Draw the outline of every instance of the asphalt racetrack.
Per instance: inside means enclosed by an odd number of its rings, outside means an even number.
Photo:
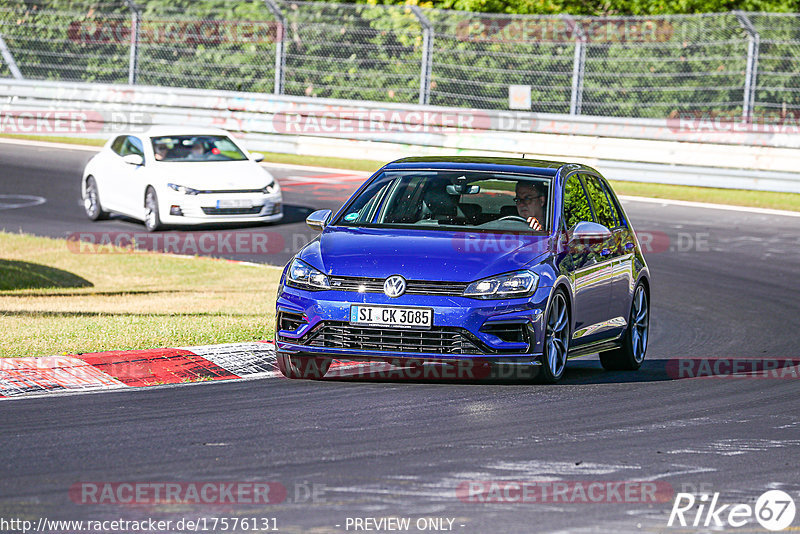
[[[737,377],[684,378],[674,372],[676,359],[734,358],[779,361],[798,357],[800,218],[629,201],[625,208],[640,234],[649,233],[653,248],[647,257],[653,278],[651,336],[646,362],[639,372],[604,372],[596,356],[570,360],[562,384],[547,386],[508,381],[477,382],[388,380],[374,377],[309,381],[274,379],[164,387],[133,391],[15,400],[0,403],[1,449],[0,516],[64,519],[274,517],[281,532],[354,532],[357,518],[439,518],[455,532],[701,532],[711,527],[666,527],[676,493],[719,494],[719,503],[754,505],[759,494],[781,488],[800,502],[800,378],[797,369],[782,378]],[[92,224],[84,215],[78,199],[80,172],[90,152],[0,144],[0,195],[42,197],[46,202],[12,209],[10,197],[0,197],[0,228],[58,237],[86,231],[144,232],[143,224],[119,218]],[[68,492],[75,483],[96,482],[276,481],[288,492],[278,503],[263,505],[86,505]],[[283,266],[302,241],[315,235],[302,221],[312,209],[336,208],[364,178],[318,172],[274,168],[284,190],[287,218],[281,224],[235,229],[239,232],[273,232],[282,236],[284,248],[268,255],[232,254],[227,256]],[[608,498],[595,502],[554,498],[525,502],[473,502],[458,491],[466,484],[497,482],[651,482],[670,491],[665,499]],[[743,531],[763,530],[752,518]]]

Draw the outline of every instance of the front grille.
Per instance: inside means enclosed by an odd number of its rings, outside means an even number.
[[[206,207],[202,207],[204,214],[209,215],[254,215],[259,214],[263,206],[255,206],[250,208],[224,208]]]
[[[316,347],[384,352],[430,353],[445,354],[485,354],[491,350],[483,350],[469,338],[463,329],[455,328],[434,327],[429,330],[413,330],[356,326],[341,322],[323,322],[298,342],[304,345]]]
[[[405,294],[455,296],[461,296],[469,283],[455,282],[407,280]],[[340,277],[329,277],[331,288],[344,291],[353,291],[383,293],[384,278]]]

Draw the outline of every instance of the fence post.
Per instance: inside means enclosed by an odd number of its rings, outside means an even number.
[[[434,37],[434,29],[432,24],[417,5],[411,5],[410,8],[419,21],[423,31],[423,38],[420,77],[419,105],[428,105],[430,102],[430,89],[432,65],[432,49]]]
[[[735,14],[741,26],[748,33],[748,48],[743,99],[743,109],[742,118],[744,122],[749,122],[754,109],[757,79],[758,61],[760,45],[760,36],[745,12],[741,11],[734,11]]]
[[[23,80],[24,78],[21,73],[17,65],[13,56],[7,46],[5,41],[0,34],[0,52],[10,71],[13,77],[18,80]]]
[[[128,85],[135,85],[137,82],[138,68],[138,51],[140,27],[140,11],[138,6],[131,0],[125,0],[131,12],[131,30],[130,51],[129,64]]]
[[[575,44],[570,103],[570,115],[581,115],[583,92],[583,82],[585,67],[585,52],[586,38],[580,24],[574,20],[570,15],[564,17],[569,25],[573,28],[576,41]]]
[[[274,0],[264,0],[265,5],[276,18],[279,25],[276,34],[275,69],[274,86],[273,94],[280,95],[284,94],[285,49],[286,20],[280,8]]]

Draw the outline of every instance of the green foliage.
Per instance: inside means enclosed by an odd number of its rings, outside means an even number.
[[[437,0],[420,4],[434,27],[430,88],[430,104],[469,108],[508,109],[509,85],[531,86],[532,112],[569,113],[579,24],[586,38],[580,106],[581,114],[661,118],[685,109],[741,114],[749,37],[733,13],[699,16],[660,17],[653,14],[739,9],[800,10],[800,0],[556,0]],[[376,6],[374,1],[361,3],[285,2],[279,4],[286,19],[284,92],[290,95],[406,103],[419,102],[423,39],[422,26],[406,2]],[[278,21],[261,0],[142,0],[136,75],[138,84],[238,91],[273,92]],[[35,3],[8,0],[0,6],[0,30],[26,78],[124,83],[129,79],[131,12],[122,1],[50,0]],[[797,75],[800,70],[800,15],[749,14],[762,37],[755,97],[757,111],[783,112],[800,109]],[[639,14],[635,19],[586,19],[581,14]],[[429,6],[474,10],[480,13],[435,9]],[[510,13],[546,14],[538,17],[524,17]],[[10,76],[7,66],[2,63],[0,76]],[[575,23],[563,18],[564,13],[575,14]]]

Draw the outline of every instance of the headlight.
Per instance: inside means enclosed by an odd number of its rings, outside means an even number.
[[[513,297],[523,297],[531,295],[536,289],[538,281],[538,275],[531,271],[527,270],[519,271],[483,279],[472,283],[465,289],[463,294],[465,297],[485,299],[495,299]]]
[[[287,275],[287,286],[316,290],[329,289],[330,285],[327,276],[323,273],[304,262],[298,259],[294,259],[289,268]]]
[[[277,181],[273,181],[273,182],[269,184],[261,190],[265,194],[271,194],[277,191],[280,189],[278,184]]]
[[[168,183],[167,186],[171,189],[178,192],[188,195],[196,195],[200,192],[198,190],[183,186],[172,183]]]

